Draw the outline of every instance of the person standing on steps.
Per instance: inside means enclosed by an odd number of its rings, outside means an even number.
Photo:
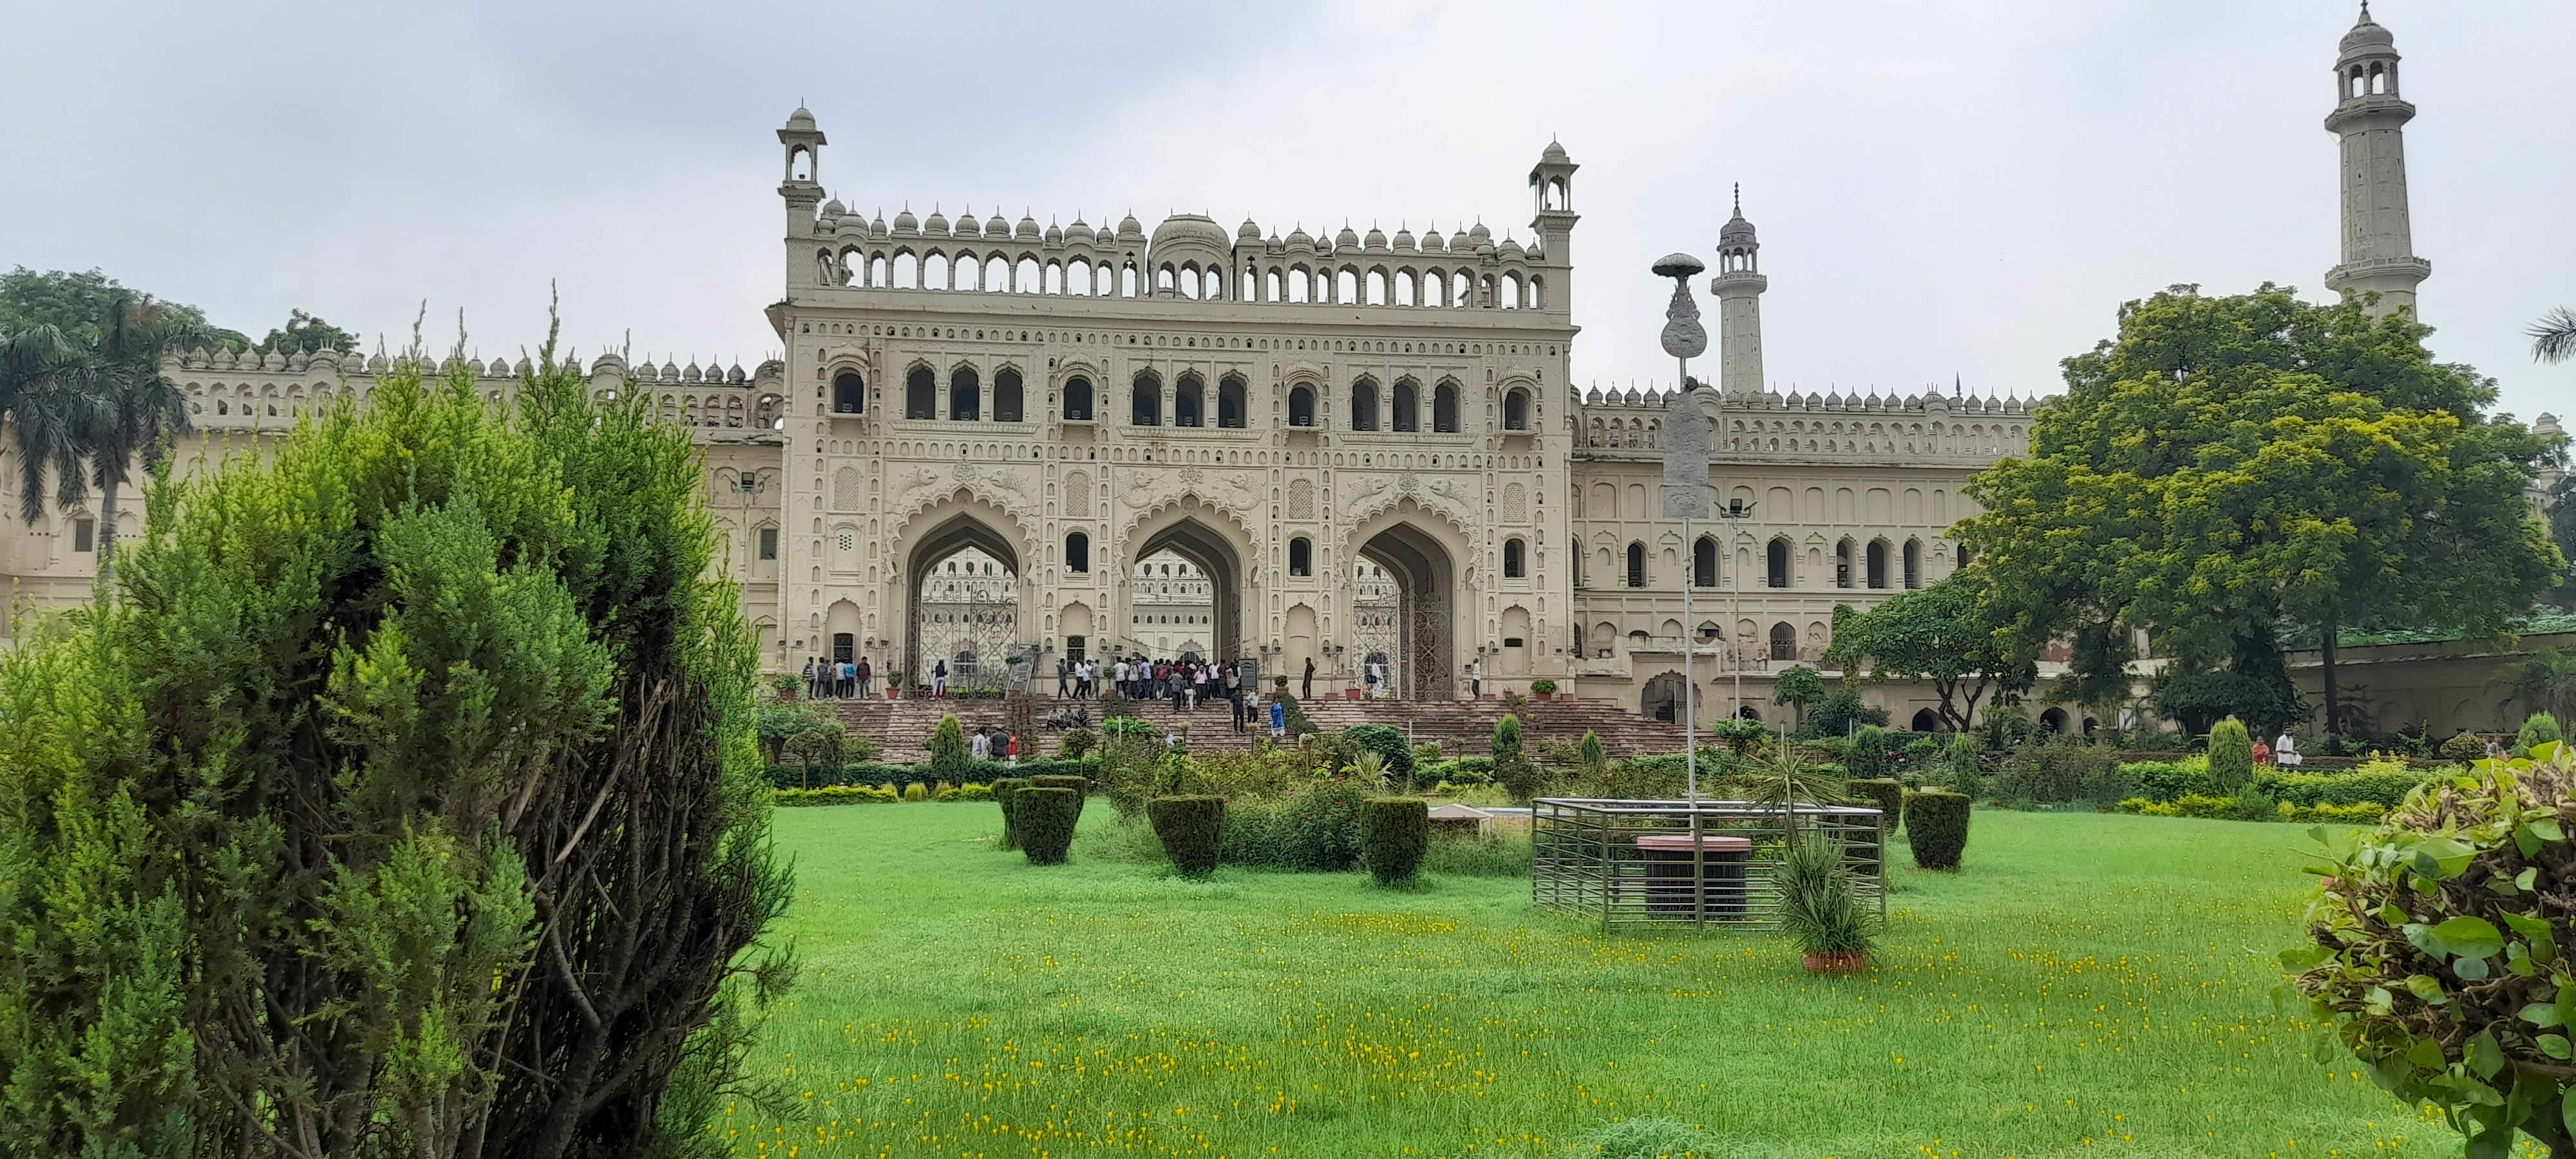
[[[872,694],[873,670],[867,657],[861,656],[854,668],[854,692],[857,697],[865,698]]]
[[[1304,661],[1299,700],[1309,702],[1312,698],[1312,683],[1315,675],[1316,667],[1314,658],[1309,656]]]
[[[1471,687],[1471,697],[1481,699],[1482,674],[1482,665],[1481,658],[1470,662],[1469,671]]]
[[[1070,675],[1070,667],[1066,659],[1060,656],[1055,660],[1056,688],[1055,696],[1058,700],[1069,698],[1071,680]]]
[[[947,690],[948,669],[943,658],[934,661],[930,674],[933,698],[945,698]]]

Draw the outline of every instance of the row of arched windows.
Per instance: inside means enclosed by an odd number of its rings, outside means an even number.
[[[1900,551],[1885,538],[1874,539],[1862,548],[1847,536],[1837,544],[1835,587],[1849,589],[1862,580],[1869,589],[1888,589],[1893,579],[1901,578],[1902,587],[1910,590],[1925,587],[1924,552],[1921,539],[1907,538]],[[1765,549],[1763,585],[1782,590],[1793,586],[1794,545],[1786,536],[1772,538]],[[1692,545],[1689,583],[1698,588],[1715,588],[1719,582],[1719,544],[1714,536],[1699,536]],[[1632,541],[1626,548],[1624,583],[1629,588],[1645,588],[1648,582],[1647,549],[1643,541]],[[1967,546],[1956,547],[1956,566],[1965,567],[1970,559]],[[1891,576],[1891,553],[1896,552],[1902,569],[1899,575]],[[1859,552],[1861,568],[1855,572],[1855,552]]]
[[[874,250],[847,247],[817,252],[818,278],[828,286],[1133,298],[1157,295],[1202,300],[1442,308],[1544,309],[1550,302],[1544,274],[1507,267],[1498,273],[1446,268],[1247,263],[1230,277],[1218,260],[1165,262],[1148,272],[1133,260],[1074,258],[1041,262],[1035,254],[948,252],[945,248]]]

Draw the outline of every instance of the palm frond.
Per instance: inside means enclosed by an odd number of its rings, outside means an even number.
[[[2526,332],[2533,340],[2533,356],[2537,362],[2556,363],[2576,357],[2576,311],[2562,305],[2546,313]]]

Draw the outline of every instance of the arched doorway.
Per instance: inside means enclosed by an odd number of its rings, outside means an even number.
[[[1929,733],[1940,731],[1938,715],[1928,708],[1917,710],[1909,724],[1910,731]]]
[[[1680,674],[1667,672],[1654,677],[1643,686],[1639,707],[1641,714],[1651,719],[1667,723],[1676,723],[1681,720],[1685,687]]]
[[[1362,541],[1352,576],[1353,639],[1349,655],[1360,659],[1378,651],[1387,654],[1387,684],[1396,696],[1411,699],[1453,699],[1461,693],[1454,651],[1456,577],[1448,550],[1433,535],[1409,522],[1399,522]]]
[[[1132,574],[1135,567],[1159,556],[1184,561],[1195,571],[1192,603],[1211,623],[1197,626],[1195,631],[1171,633],[1176,651],[1183,640],[1208,647],[1210,659],[1238,659],[1252,653],[1242,633],[1243,599],[1247,576],[1237,541],[1194,513],[1186,502],[1178,508],[1147,520],[1130,539],[1130,584],[1147,582]],[[1160,636],[1147,636],[1130,623],[1124,644],[1141,647]],[[1131,586],[1128,596],[1132,616],[1147,611],[1142,589]]]
[[[1005,687],[1010,676],[1009,665],[1028,648],[1020,611],[1021,556],[1009,538],[972,514],[959,513],[936,525],[912,546],[906,561],[907,636],[902,680],[907,686],[927,683],[934,662],[947,663],[951,691]]]

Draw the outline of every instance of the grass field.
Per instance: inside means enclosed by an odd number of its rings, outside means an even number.
[[[755,1070],[785,1082],[790,1105],[768,1113],[742,1102],[711,1128],[741,1155],[1050,1159],[1101,1154],[1249,1157],[1575,1155],[1604,1122],[1662,1116],[1695,1126],[1696,1154],[1728,1157],[2457,1155],[2458,1138],[2360,1079],[2357,1065],[2313,1062],[2316,1031],[2273,1013],[2274,951],[2295,941],[2302,829],[2293,826],[2084,814],[1977,813],[1964,873],[1899,872],[1880,966],[1856,979],[1807,977],[1784,942],[1758,934],[1618,936],[1531,909],[1526,878],[1442,878],[1414,891],[1375,888],[1364,876],[1224,872],[1205,884],[1097,857],[1046,869],[994,850],[992,805],[913,805],[781,810],[777,832],[798,861],[799,897],[787,921],[803,971],[791,1000],[773,1014]],[[1115,820],[1097,799],[1084,817],[1085,844]]]

